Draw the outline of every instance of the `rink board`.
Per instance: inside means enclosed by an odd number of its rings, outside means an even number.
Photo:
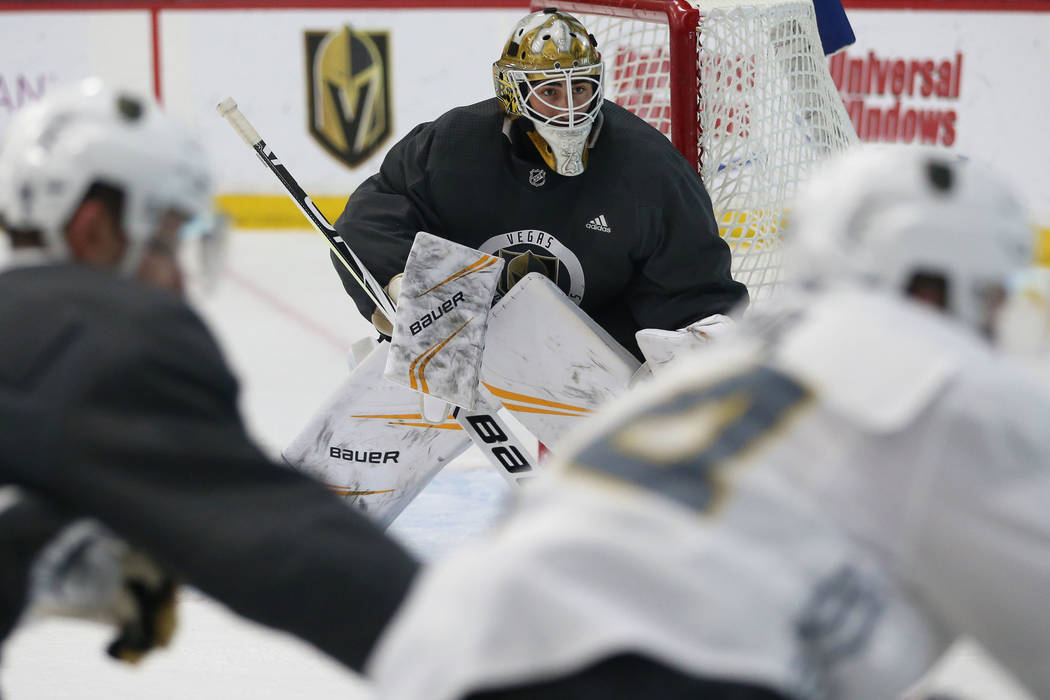
[[[527,4],[496,0],[474,3],[447,0],[385,1],[290,0],[270,3],[223,0],[194,2],[191,7],[172,1],[83,2],[72,11],[69,4],[44,1],[6,4],[0,10],[0,132],[14,112],[61,83],[93,73],[158,95],[170,109],[192,123],[203,136],[217,172],[224,205],[242,225],[280,227],[305,225],[271,176],[216,115],[215,104],[232,95],[308,192],[337,209],[348,193],[377,168],[386,150],[414,126],[456,105],[477,101],[491,96],[491,65],[496,49]],[[902,144],[923,143],[990,163],[1019,187],[1042,227],[1050,227],[1050,142],[1042,122],[1050,110],[1050,52],[1050,2],[1031,0],[1006,3],[955,0],[914,2],[854,0],[846,3],[858,40],[831,61],[832,72],[854,124],[864,140]],[[372,49],[383,77],[385,109],[360,146],[341,148],[339,135],[317,115],[324,111],[316,96],[327,75],[318,61],[318,39],[349,27],[358,45]]]

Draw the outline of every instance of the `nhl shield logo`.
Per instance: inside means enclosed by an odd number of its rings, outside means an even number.
[[[538,168],[534,169],[531,169],[529,175],[529,184],[535,187],[541,187],[545,184],[546,178],[546,170]]]
[[[388,64],[389,33],[384,31],[361,31],[346,26],[329,32],[305,31],[308,96],[308,132],[328,153],[350,167],[356,167],[377,152],[391,134],[390,94]]]

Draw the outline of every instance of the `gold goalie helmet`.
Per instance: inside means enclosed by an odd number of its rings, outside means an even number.
[[[562,175],[575,176],[584,171],[592,128],[599,116],[602,102],[603,65],[596,40],[574,16],[550,8],[525,16],[513,29],[501,56],[493,65],[495,92],[505,112],[512,118],[525,117],[533,123],[536,131],[529,134],[547,164]]]

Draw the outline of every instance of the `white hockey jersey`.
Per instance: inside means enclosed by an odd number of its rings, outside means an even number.
[[[787,310],[744,322],[739,338],[698,356],[695,363],[625,397],[583,436],[557,478],[526,494],[516,512],[486,540],[424,572],[370,660],[368,670],[384,698],[456,699],[480,688],[500,688],[567,675],[622,652],[636,652],[698,676],[763,685],[795,699],[884,700],[900,695],[959,634],[975,637],[1039,697],[1050,697],[1050,432],[1050,395],[962,329],[898,299],[852,291],[810,300],[798,314]]]

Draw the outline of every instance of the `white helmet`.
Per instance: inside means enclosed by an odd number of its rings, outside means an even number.
[[[1034,235],[1024,210],[1009,187],[983,167],[928,149],[880,149],[860,146],[834,159],[804,186],[789,217],[786,238],[790,241],[795,273],[802,282],[823,284],[842,280],[887,288],[904,293],[918,279],[936,280],[940,285],[948,311],[976,330],[989,330],[991,305],[1000,300],[1006,280],[1016,270],[1030,263]]]
[[[129,241],[120,271],[129,275],[137,269],[147,242],[158,232],[162,218],[171,209],[193,219],[211,212],[211,181],[200,146],[178,124],[162,113],[151,98],[109,88],[96,78],[60,89],[16,115],[6,132],[0,152],[0,225],[14,231],[37,232],[42,237],[46,252],[52,259],[67,259],[70,254],[63,231],[93,184],[103,184],[122,192],[121,228]]]

